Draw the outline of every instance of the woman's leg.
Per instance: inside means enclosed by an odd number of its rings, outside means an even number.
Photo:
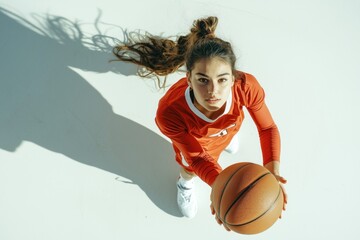
[[[188,181],[192,179],[197,176],[195,173],[187,171],[187,170],[182,167],[180,167],[180,176],[184,179]]]

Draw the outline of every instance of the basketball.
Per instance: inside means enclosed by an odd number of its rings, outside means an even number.
[[[225,226],[235,232],[243,234],[256,234],[264,231],[273,225],[277,220],[281,214],[283,205],[283,194],[280,186],[274,175],[264,167],[257,164],[246,162],[242,162],[231,165],[223,170],[216,179],[213,185],[211,193],[211,198],[215,213]]]

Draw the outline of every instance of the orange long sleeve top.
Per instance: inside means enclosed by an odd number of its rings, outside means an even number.
[[[234,135],[238,132],[244,119],[243,107],[247,109],[256,125],[259,133],[264,165],[271,161],[280,160],[280,137],[278,129],[264,101],[265,97],[264,91],[254,76],[250,74],[242,72],[237,72],[236,79],[230,95],[226,103],[226,108],[223,114],[214,120],[208,118],[195,107],[191,99],[191,91],[188,86],[186,78],[182,78],[169,89],[159,102],[155,120],[161,132],[171,140],[175,151],[175,157],[177,162],[188,171],[193,172],[209,185],[211,185],[222,170],[221,166],[218,163],[218,159],[221,153],[229,144]]]

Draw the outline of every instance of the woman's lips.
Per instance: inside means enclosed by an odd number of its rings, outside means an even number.
[[[220,102],[220,99],[212,98],[210,99],[206,99],[205,101],[210,104],[214,104],[218,102],[219,100]]]

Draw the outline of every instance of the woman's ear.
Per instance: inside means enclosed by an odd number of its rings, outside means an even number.
[[[190,77],[191,79],[191,74],[188,70],[187,74],[186,72],[187,82],[191,89],[192,85],[191,87],[191,82]]]

